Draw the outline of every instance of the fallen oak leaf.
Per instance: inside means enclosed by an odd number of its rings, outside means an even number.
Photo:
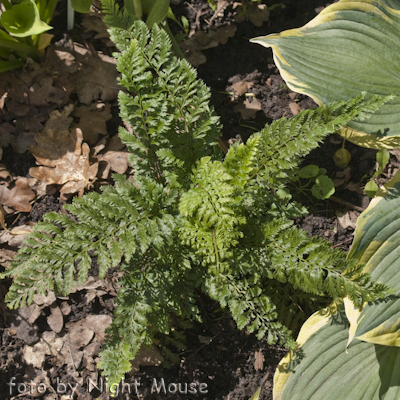
[[[83,193],[85,188],[90,187],[96,178],[98,167],[98,163],[90,164],[89,156],[90,150],[89,146],[83,142],[83,137],[81,129],[77,128],[70,133],[69,128],[72,119],[69,115],[73,108],[72,104],[65,107],[61,114],[57,109],[51,113],[43,131],[35,135],[37,145],[29,147],[37,162],[42,166],[30,168],[29,172],[31,176],[47,184],[55,184],[62,185],[60,191],[62,195],[65,193],[77,193],[80,197]]]
[[[82,131],[77,127],[68,137],[69,141],[64,144],[68,151],[57,160],[45,159],[42,157],[37,156],[38,149],[32,152],[36,159],[41,161],[44,166],[30,168],[29,173],[35,178],[42,181],[47,184],[57,184],[62,185],[60,192],[62,194],[78,193],[79,197],[83,195],[84,189],[90,187],[95,180],[98,168],[98,163],[90,164],[89,158],[90,148],[86,143],[82,143],[83,139]]]
[[[98,141],[99,135],[107,135],[107,127],[106,122],[112,118],[110,102],[106,104],[102,103],[93,103],[89,106],[84,106],[76,107],[73,112],[72,115],[80,118],[79,123],[73,123],[71,127],[73,128],[78,127],[82,130],[84,140],[90,144],[94,144]]]
[[[234,108],[234,110],[239,111],[244,121],[245,120],[254,119],[256,114],[256,113],[262,109],[260,101],[255,98],[253,98],[251,102],[248,97],[241,103],[237,104]]]
[[[36,195],[33,191],[29,186],[27,178],[20,177],[15,182],[11,182],[7,185],[0,185],[0,204],[10,207],[18,211],[27,212],[31,211],[32,207],[30,201],[34,199]]]
[[[7,230],[3,231],[0,232],[0,244],[5,243],[6,243],[11,247],[21,248],[24,240],[27,238],[30,233],[32,233],[32,229],[30,226],[26,225],[21,225],[23,226],[14,227],[11,231]]]

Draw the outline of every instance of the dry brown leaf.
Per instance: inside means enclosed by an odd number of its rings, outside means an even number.
[[[60,105],[65,102],[65,98],[67,91],[65,87],[58,87],[54,85],[54,81],[52,77],[47,75],[48,76],[44,76],[34,83],[29,89],[29,98],[30,106],[46,106],[50,103],[54,103]]]
[[[115,47],[115,45],[110,39],[106,24],[104,22],[102,17],[100,13],[95,12],[91,11],[90,13],[83,15],[81,25],[85,28],[84,31],[86,37],[93,39],[100,39],[106,46],[111,47]],[[96,32],[95,36],[92,32]]]
[[[70,314],[72,310],[70,305],[69,305],[67,301],[63,301],[60,306],[60,309],[63,315],[67,315],[66,316]]]
[[[82,64],[79,70],[69,78],[73,83],[80,102],[89,106],[94,101],[100,100],[104,102],[110,101],[115,99],[119,90],[117,80],[119,74],[116,68],[116,60],[112,57],[104,55],[99,52],[94,56],[84,47],[74,43],[75,57]]]
[[[106,122],[112,118],[110,102],[106,104],[102,103],[93,103],[89,106],[76,107],[73,112],[72,115],[80,118],[79,123],[73,123],[70,128],[81,128],[83,135],[83,140],[90,144],[94,144],[98,141],[99,135],[107,135],[107,127]]]
[[[107,162],[107,166],[102,173],[101,178],[106,180],[109,175],[110,169],[115,172],[121,174],[125,173],[128,167],[128,151],[122,152],[110,151],[104,154],[100,154],[96,156],[99,162],[103,161]]]
[[[95,334],[97,339],[100,343],[104,343],[105,334],[105,330],[110,326],[112,321],[112,317],[107,315],[89,315],[77,322],[73,323],[67,323],[65,328],[72,329],[85,328],[91,329]]]
[[[100,142],[94,149],[94,157],[98,158],[99,164],[102,160],[107,163],[106,167],[102,170],[103,166],[99,166],[99,176],[103,179],[107,179],[109,175],[110,170],[121,174],[126,172],[129,165],[128,162],[128,152],[125,145],[123,144],[118,136],[114,136],[107,142],[105,137]],[[102,154],[97,154],[103,150],[104,150]]]
[[[0,163],[0,179],[5,181],[8,182],[12,179],[11,176],[11,175],[6,168],[6,166],[5,165]],[[3,181],[2,183],[4,183]]]
[[[36,368],[41,369],[44,363],[46,355],[50,355],[59,358],[63,358],[60,352],[64,346],[64,339],[57,337],[55,332],[51,331],[43,332],[42,337],[39,342],[32,346],[25,346],[23,349],[23,354],[26,362],[32,365]]]
[[[299,104],[294,102],[290,102],[289,105],[289,107],[293,115],[293,116],[299,114],[301,112],[301,108]]]
[[[9,326],[13,330],[16,337],[22,340],[27,344],[30,345],[38,341],[38,327],[28,322],[27,307],[17,310],[13,310],[8,313]]]
[[[102,280],[99,279],[92,276],[90,276],[83,285],[79,286],[76,286],[73,290],[72,288],[71,293],[75,293],[76,291],[87,290],[95,289],[102,286]]]
[[[254,97],[251,101],[248,97],[241,103],[238,104],[233,108],[240,113],[244,121],[245,120],[254,119],[257,112],[261,110],[261,105],[260,101],[255,98]]]
[[[261,350],[255,352],[255,356],[254,367],[256,371],[261,370],[263,370],[264,366],[264,361],[265,359],[263,354]]]
[[[2,243],[6,243],[11,247],[21,248],[23,244],[23,242],[33,230],[27,225],[23,225],[14,228],[10,231],[6,230],[0,232],[0,244]]]
[[[87,326],[83,326],[79,323],[68,324],[67,326],[69,329],[69,336],[70,336],[69,340],[70,346],[74,349],[81,349],[88,345],[94,336],[94,331]]]
[[[38,305],[41,306],[46,307],[44,306],[49,306],[55,302],[56,298],[54,292],[50,291],[47,295],[39,295],[35,294],[33,297],[33,302]]]
[[[89,156],[90,148],[86,143],[82,143],[83,139],[81,129],[76,129],[69,133],[69,125],[71,121],[69,115],[74,105],[68,105],[61,113],[56,110],[51,113],[49,121],[46,123],[45,128],[40,134],[35,135],[35,139],[38,144],[30,148],[38,163],[43,165],[39,167],[30,168],[29,173],[35,178],[47,184],[55,184],[62,185],[60,190],[61,194],[78,192],[79,196],[83,194],[85,188],[90,187],[92,183],[96,178],[98,163],[90,165]]]
[[[237,97],[239,97],[245,94],[250,88],[254,86],[254,82],[249,82],[241,80],[242,81],[237,82],[230,86],[235,93]]]
[[[63,315],[60,309],[55,302],[50,307],[51,314],[47,317],[47,321],[50,327],[53,331],[57,333],[61,332],[64,323],[63,319]]]
[[[234,5],[238,6],[236,12],[235,20],[238,22],[242,22],[247,18],[257,27],[261,27],[264,21],[269,21],[270,12],[265,4],[260,4],[256,2],[249,0],[242,0],[241,3],[235,3]]]
[[[12,261],[16,253],[15,251],[7,249],[0,249],[0,265],[5,268],[9,268],[10,266],[9,262]]]
[[[18,211],[26,212],[30,211],[32,207],[30,201],[34,199],[36,195],[33,191],[29,186],[27,178],[20,177],[15,182],[11,182],[7,185],[0,185],[0,204],[10,207]]]
[[[163,356],[162,356],[157,348],[153,345],[149,350],[144,346],[142,346],[138,354],[131,363],[132,370],[128,374],[132,375],[138,371],[140,366],[157,366],[161,364],[164,360]]]
[[[61,76],[75,73],[79,67],[79,63],[76,61],[76,57],[72,54],[70,49],[58,47],[53,45],[47,49],[46,56],[46,60],[45,64],[52,70],[58,72]]]
[[[349,228],[354,229],[356,228],[356,223],[357,219],[360,214],[359,212],[355,211],[349,211],[345,213],[338,211],[336,211],[336,216],[337,214],[339,224],[345,229]]]
[[[226,44],[229,38],[234,36],[237,30],[237,29],[236,25],[230,25],[218,28],[214,31],[215,30],[211,30],[209,34],[210,34],[213,39],[217,40],[219,44]]]
[[[346,186],[345,188],[351,191],[354,191],[359,194],[364,194],[364,190],[363,187],[360,182],[349,182]]]
[[[206,57],[202,52],[203,50],[218,46],[220,44],[226,44],[229,38],[234,36],[237,29],[235,25],[229,25],[231,26],[222,27],[215,30],[211,30],[207,33],[200,31],[196,31],[194,35],[190,38],[181,43],[180,46],[188,62],[192,64],[195,67],[205,63],[207,61]]]

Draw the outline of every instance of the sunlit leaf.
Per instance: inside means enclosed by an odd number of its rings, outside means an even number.
[[[1,23],[8,32],[14,36],[19,37],[26,37],[43,33],[53,28],[40,19],[39,11],[33,0],[25,0],[18,4],[14,5],[11,9],[6,11],[1,14],[0,19]]]
[[[368,120],[349,123],[340,133],[349,140],[362,146],[376,148],[384,147],[391,148],[400,147],[400,115],[398,111],[400,103],[400,83],[399,79],[400,67],[400,2],[387,0],[342,0],[324,9],[319,15],[303,27],[253,39],[251,41],[273,49],[275,62],[288,86],[293,90],[311,96],[319,105],[352,98],[362,91],[366,91],[370,94],[388,95],[393,94],[397,96],[386,104]]]

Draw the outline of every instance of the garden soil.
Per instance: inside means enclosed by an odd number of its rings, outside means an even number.
[[[296,0],[264,1],[271,10],[269,14],[256,3],[247,3],[247,15],[239,3],[217,1],[214,9],[206,1],[194,0],[172,6],[177,19],[186,16],[193,41],[181,47],[197,68],[199,77],[211,88],[213,105],[223,124],[223,137],[220,145],[227,149],[234,141],[246,139],[266,124],[282,117],[289,117],[303,109],[316,106],[311,99],[290,91],[274,66],[271,51],[248,41],[254,37],[301,26],[316,15],[328,3],[323,0],[310,0],[303,2]],[[104,336],[104,328],[111,320],[120,274],[118,268],[109,271],[105,280],[98,280],[94,264],[88,282],[66,297],[43,296],[36,298],[34,304],[21,310],[8,310],[1,300],[0,321],[0,399],[27,399],[64,400],[72,398],[82,400],[111,398],[96,367]],[[84,137],[97,156],[98,167],[103,173],[90,190],[98,190],[100,186],[111,183],[110,169],[116,172],[127,155],[123,148],[109,146],[120,125],[114,80],[88,83],[99,86],[96,92],[80,92],[85,79],[97,79],[78,70],[93,56],[111,65],[110,57],[114,49],[99,24],[78,15],[73,32],[66,31],[66,1],[59,4],[55,25],[53,54],[62,54],[67,66],[63,71],[49,57],[45,66],[27,65],[23,70],[0,76],[0,145],[3,149],[0,172],[1,184],[12,190],[25,179],[32,185],[29,169],[38,165],[28,147],[35,143],[35,133],[41,132],[53,113],[74,104],[71,121],[79,127],[85,118],[101,121],[94,136]],[[187,332],[186,348],[177,352],[178,362],[171,366],[154,347],[138,356],[141,366],[135,365],[116,399],[156,399],[247,400],[254,394],[258,387],[262,388],[260,399],[272,399],[273,375],[279,361],[285,354],[285,348],[268,345],[265,339],[259,341],[245,330],[239,331],[225,311],[199,293],[198,300],[204,323],[196,323]],[[296,222],[311,235],[328,238],[333,245],[346,251],[351,244],[356,217],[367,207],[369,200],[362,190],[363,178],[374,173],[376,152],[345,144],[353,157],[347,169],[340,169],[333,163],[333,155],[342,145],[341,137],[333,135],[305,159],[304,165],[315,164],[326,169],[335,182],[336,192],[333,199],[321,202],[305,196],[297,198],[310,209],[310,214]],[[40,192],[40,182],[35,183],[31,198],[29,188],[25,187],[29,211],[17,211],[27,205],[15,205],[10,199],[5,208],[5,221],[10,228],[20,226],[28,227],[40,220],[49,211],[62,212],[62,204],[72,201],[69,194],[60,195],[61,185],[50,185]],[[22,244],[18,236],[12,237],[2,231],[0,261],[4,268]],[[400,165],[396,154],[392,154],[389,166],[382,178],[387,180]],[[43,92],[41,97],[29,102],[23,89],[24,85]],[[0,293],[2,300],[12,280],[8,279],[0,283]],[[170,23],[175,34],[182,34],[182,29]],[[98,108],[87,110],[95,101]],[[72,56],[72,48],[81,54]]]

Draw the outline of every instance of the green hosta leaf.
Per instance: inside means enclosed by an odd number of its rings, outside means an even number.
[[[398,111],[400,103],[400,83],[399,79],[400,67],[400,2],[385,0],[342,0],[324,9],[319,15],[303,27],[253,39],[251,41],[273,49],[275,62],[287,84],[292,90],[309,95],[319,104],[328,104],[334,101],[351,99],[364,90],[370,94],[389,95],[393,94],[397,96],[383,106],[369,119],[365,121],[352,122],[341,130],[341,134],[349,140],[362,146],[376,148],[386,147],[391,148],[400,147],[400,115]]]
[[[40,34],[53,28],[42,21],[41,21],[38,9],[35,3],[31,0],[24,0],[19,4],[15,5],[9,10],[2,13],[0,18],[0,22],[9,33],[16,37],[27,37],[33,35]]]
[[[91,5],[92,5],[92,0],[71,0],[71,5],[74,9],[76,11],[82,13],[89,13]]]
[[[303,335],[306,339],[297,353],[290,352],[280,363],[274,379],[274,400],[306,400],[310,399],[339,400],[387,400],[400,398],[400,349],[354,340],[346,350],[346,345],[348,338],[348,323],[344,315],[343,309],[341,306],[338,312],[331,316],[323,316],[314,315],[310,318],[311,324],[306,323],[300,331],[299,338]],[[316,319],[319,323],[318,329],[311,331],[307,335],[307,330],[315,326]]]

